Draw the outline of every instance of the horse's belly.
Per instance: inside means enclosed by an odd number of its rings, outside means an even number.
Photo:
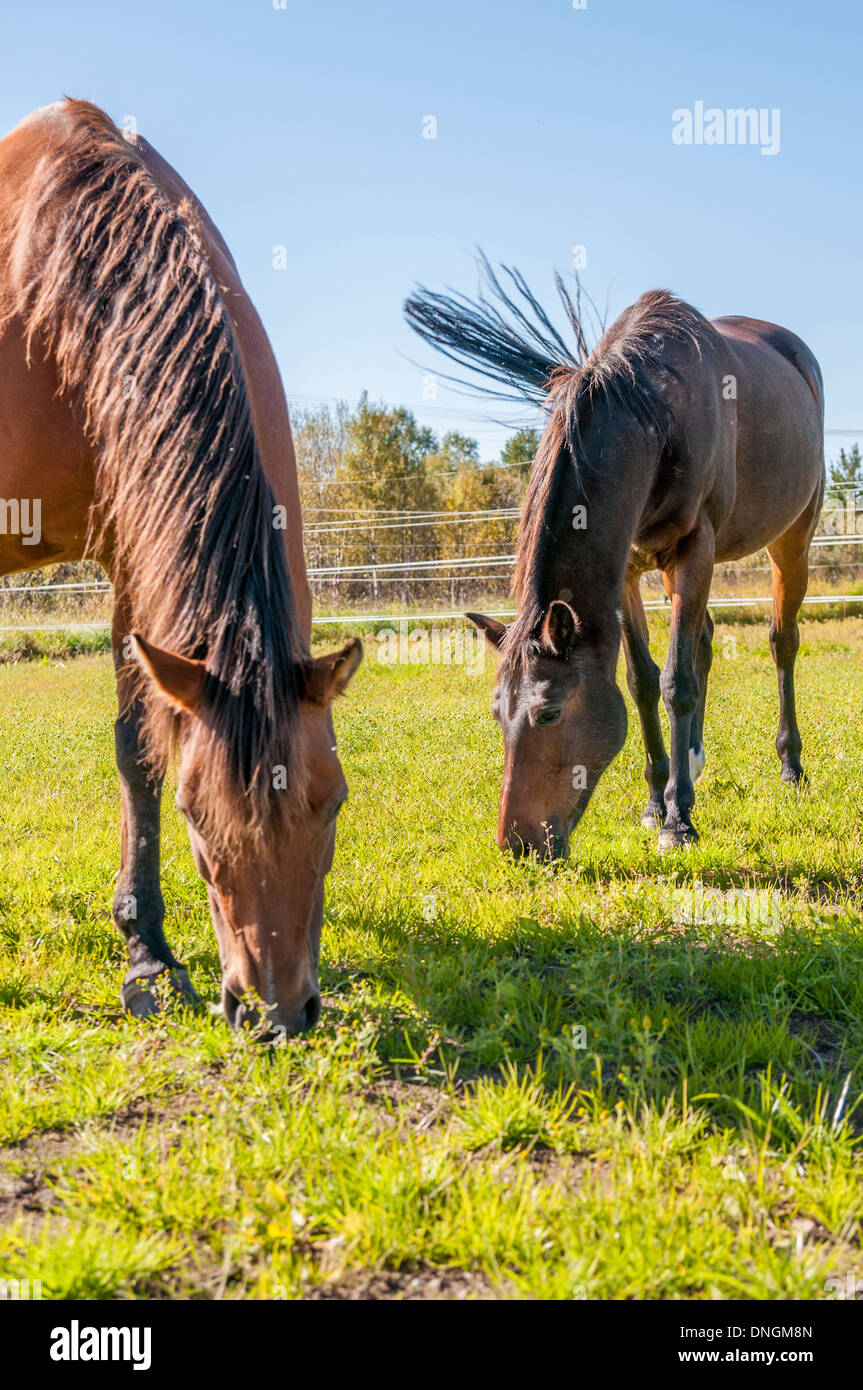
[[[749,556],[769,545],[785,533],[805,511],[818,484],[819,471],[816,464],[810,469],[796,470],[780,480],[765,473],[750,473],[744,478],[738,475],[738,488],[732,512],[716,533],[716,558],[718,562],[735,560]]]

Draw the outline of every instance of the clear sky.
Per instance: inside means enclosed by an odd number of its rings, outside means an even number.
[[[128,115],[194,188],[221,229],[270,333],[291,400],[355,399],[365,387],[375,399],[404,404],[439,431],[457,427],[480,438],[483,457],[493,457],[506,434],[488,418],[501,412],[440,388],[436,401],[423,400],[422,374],[405,356],[432,358],[402,322],[401,301],[414,282],[474,290],[473,246],[522,269],[541,298],[551,297],[551,268],[570,269],[574,243],[587,249],[583,283],[601,303],[610,292],[611,318],[648,287],[668,286],[710,315],[741,313],[779,321],[805,338],[821,360],[826,382],[828,427],[863,430],[860,345],[863,320],[860,57],[863,22],[859,0],[590,0],[582,10],[563,0],[275,0],[164,0],[138,4],[101,0],[7,0],[2,19],[0,126],[5,132],[30,110],[66,94],[90,98],[120,122]],[[706,107],[780,109],[780,152],[764,156],[758,146],[674,144],[671,113],[701,101]],[[287,247],[286,270],[272,265],[275,246]],[[437,139],[422,138],[427,116],[437,119]],[[851,440],[831,437],[828,454]]]

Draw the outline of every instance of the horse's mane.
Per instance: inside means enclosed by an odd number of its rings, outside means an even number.
[[[590,476],[582,435],[590,414],[600,400],[612,415],[642,430],[654,430],[661,448],[670,428],[669,404],[660,388],[660,372],[669,378],[679,375],[661,353],[668,339],[688,340],[698,355],[714,330],[698,311],[666,290],[647,291],[589,348],[580,285],[573,300],[558,275],[555,282],[573,340],[569,346],[515,269],[503,268],[514,290],[507,292],[484,257],[480,257],[486,288],[475,302],[462,295],[440,295],[421,288],[405,302],[406,318],[420,335],[461,366],[504,389],[490,392],[505,400],[527,400],[547,411],[546,427],[533,464],[519,528],[514,585],[519,610],[502,647],[503,663],[522,662],[533,648],[545,601],[536,584],[552,534],[551,522],[564,484],[570,479],[582,492]]]
[[[201,830],[209,841],[232,853],[302,795],[305,763],[298,741],[298,719],[306,648],[298,625],[282,534],[274,525],[274,499],[260,459],[238,346],[189,198],[175,208],[158,186],[140,154],[100,109],[86,102],[68,101],[62,109],[63,134],[36,165],[18,224],[19,262],[26,264],[17,310],[24,320],[31,352],[35,341],[56,361],[62,391],[79,408],[97,459],[97,481],[88,549],[95,554],[109,552],[131,608],[131,629],[183,655],[205,659],[209,673],[204,710],[208,794]],[[163,769],[179,733],[178,719],[150,681],[138,687],[145,704],[144,732],[148,758]],[[284,766],[289,789],[274,793],[272,768]]]

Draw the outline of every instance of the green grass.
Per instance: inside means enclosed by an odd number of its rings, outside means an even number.
[[[328,889],[322,972],[327,1008],[314,1035],[275,1051],[258,1049],[210,1013],[168,1012],[154,1025],[123,1018],[117,1004],[125,957],[109,913],[119,848],[111,660],[103,654],[0,666],[0,1018],[0,1278],[40,1279],[46,1298],[291,1298],[372,1291],[385,1273],[390,1296],[428,1286],[451,1296],[574,1298],[823,1298],[828,1275],[860,1269],[863,1012],[860,675],[863,640],[855,620],[807,622],[798,670],[800,717],[812,787],[802,796],[781,784],[775,752],[776,686],[763,626],[719,627],[708,712],[708,765],[695,808],[702,845],[678,858],[663,857],[637,822],[646,797],[635,714],[624,752],[603,780],[562,869],[510,863],[493,844],[502,747],[489,713],[492,661],[481,676],[459,668],[382,666],[371,654],[337,713],[340,749],[351,789]],[[170,940],[207,1002],[219,1000],[218,950],[180,820],[166,796],[163,860]],[[780,923],[675,923],[680,891],[699,881],[708,887],[775,889]]]

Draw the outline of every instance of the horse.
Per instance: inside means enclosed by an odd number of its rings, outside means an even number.
[[[783,782],[804,786],[793,674],[799,641],[797,616],[807,588],[809,547],[821,510],[825,485],[822,375],[813,353],[795,333],[763,320],[734,316],[711,320],[666,290],[648,291],[622,313],[589,351],[580,288],[574,300],[558,275],[557,288],[576,340],[573,350],[515,269],[506,285],[483,258],[487,283],[477,300],[419,289],[405,301],[406,318],[424,340],[496,385],[495,395],[540,403],[548,415],[532,468],[519,531],[515,571],[516,619],[508,626],[484,614],[467,614],[499,653],[493,711],[504,735],[505,759],[496,838],[501,848],[554,860],[568,857],[570,839],[602,774],[622,748],[627,730],[626,706],[615,679],[622,636],[629,690],[637,707],[645,749],[649,800],[641,824],[657,833],[661,850],[686,847],[699,839],[692,821],[694,785],[705,765],[703,730],[714,626],[707,607],[714,565],[767,549],[772,573],[773,613],[769,641],[778,676],[779,724],[776,742]],[[639,581],[649,570],[659,570],[670,604],[670,643],[662,674],[652,657]],[[670,756],[666,751],[659,715],[660,694],[669,716]]]
[[[112,645],[118,697],[115,744],[121,791],[121,860],[112,909],[130,962],[120,992],[125,1010],[142,1018],[155,1012],[162,994],[197,999],[189,975],[166,941],[159,857],[161,788],[172,753],[178,764],[177,806],[186,819],[193,857],[206,887],[220,954],[222,1010],[229,1024],[265,1039],[297,1034],[315,1024],[321,1008],[318,969],[325,878],[334,854],[335,819],[347,793],[333,730],[332,703],[346,689],[363,655],[358,639],[316,660],[310,656],[311,597],[305,569],[298,480],[285,396],[271,347],[222,237],[187,185],[141,136],[127,136],[91,103],[66,99],[31,114],[0,142],[0,489],[5,499],[39,499],[42,517],[38,535],[0,535],[0,573],[92,556],[113,581]]]

